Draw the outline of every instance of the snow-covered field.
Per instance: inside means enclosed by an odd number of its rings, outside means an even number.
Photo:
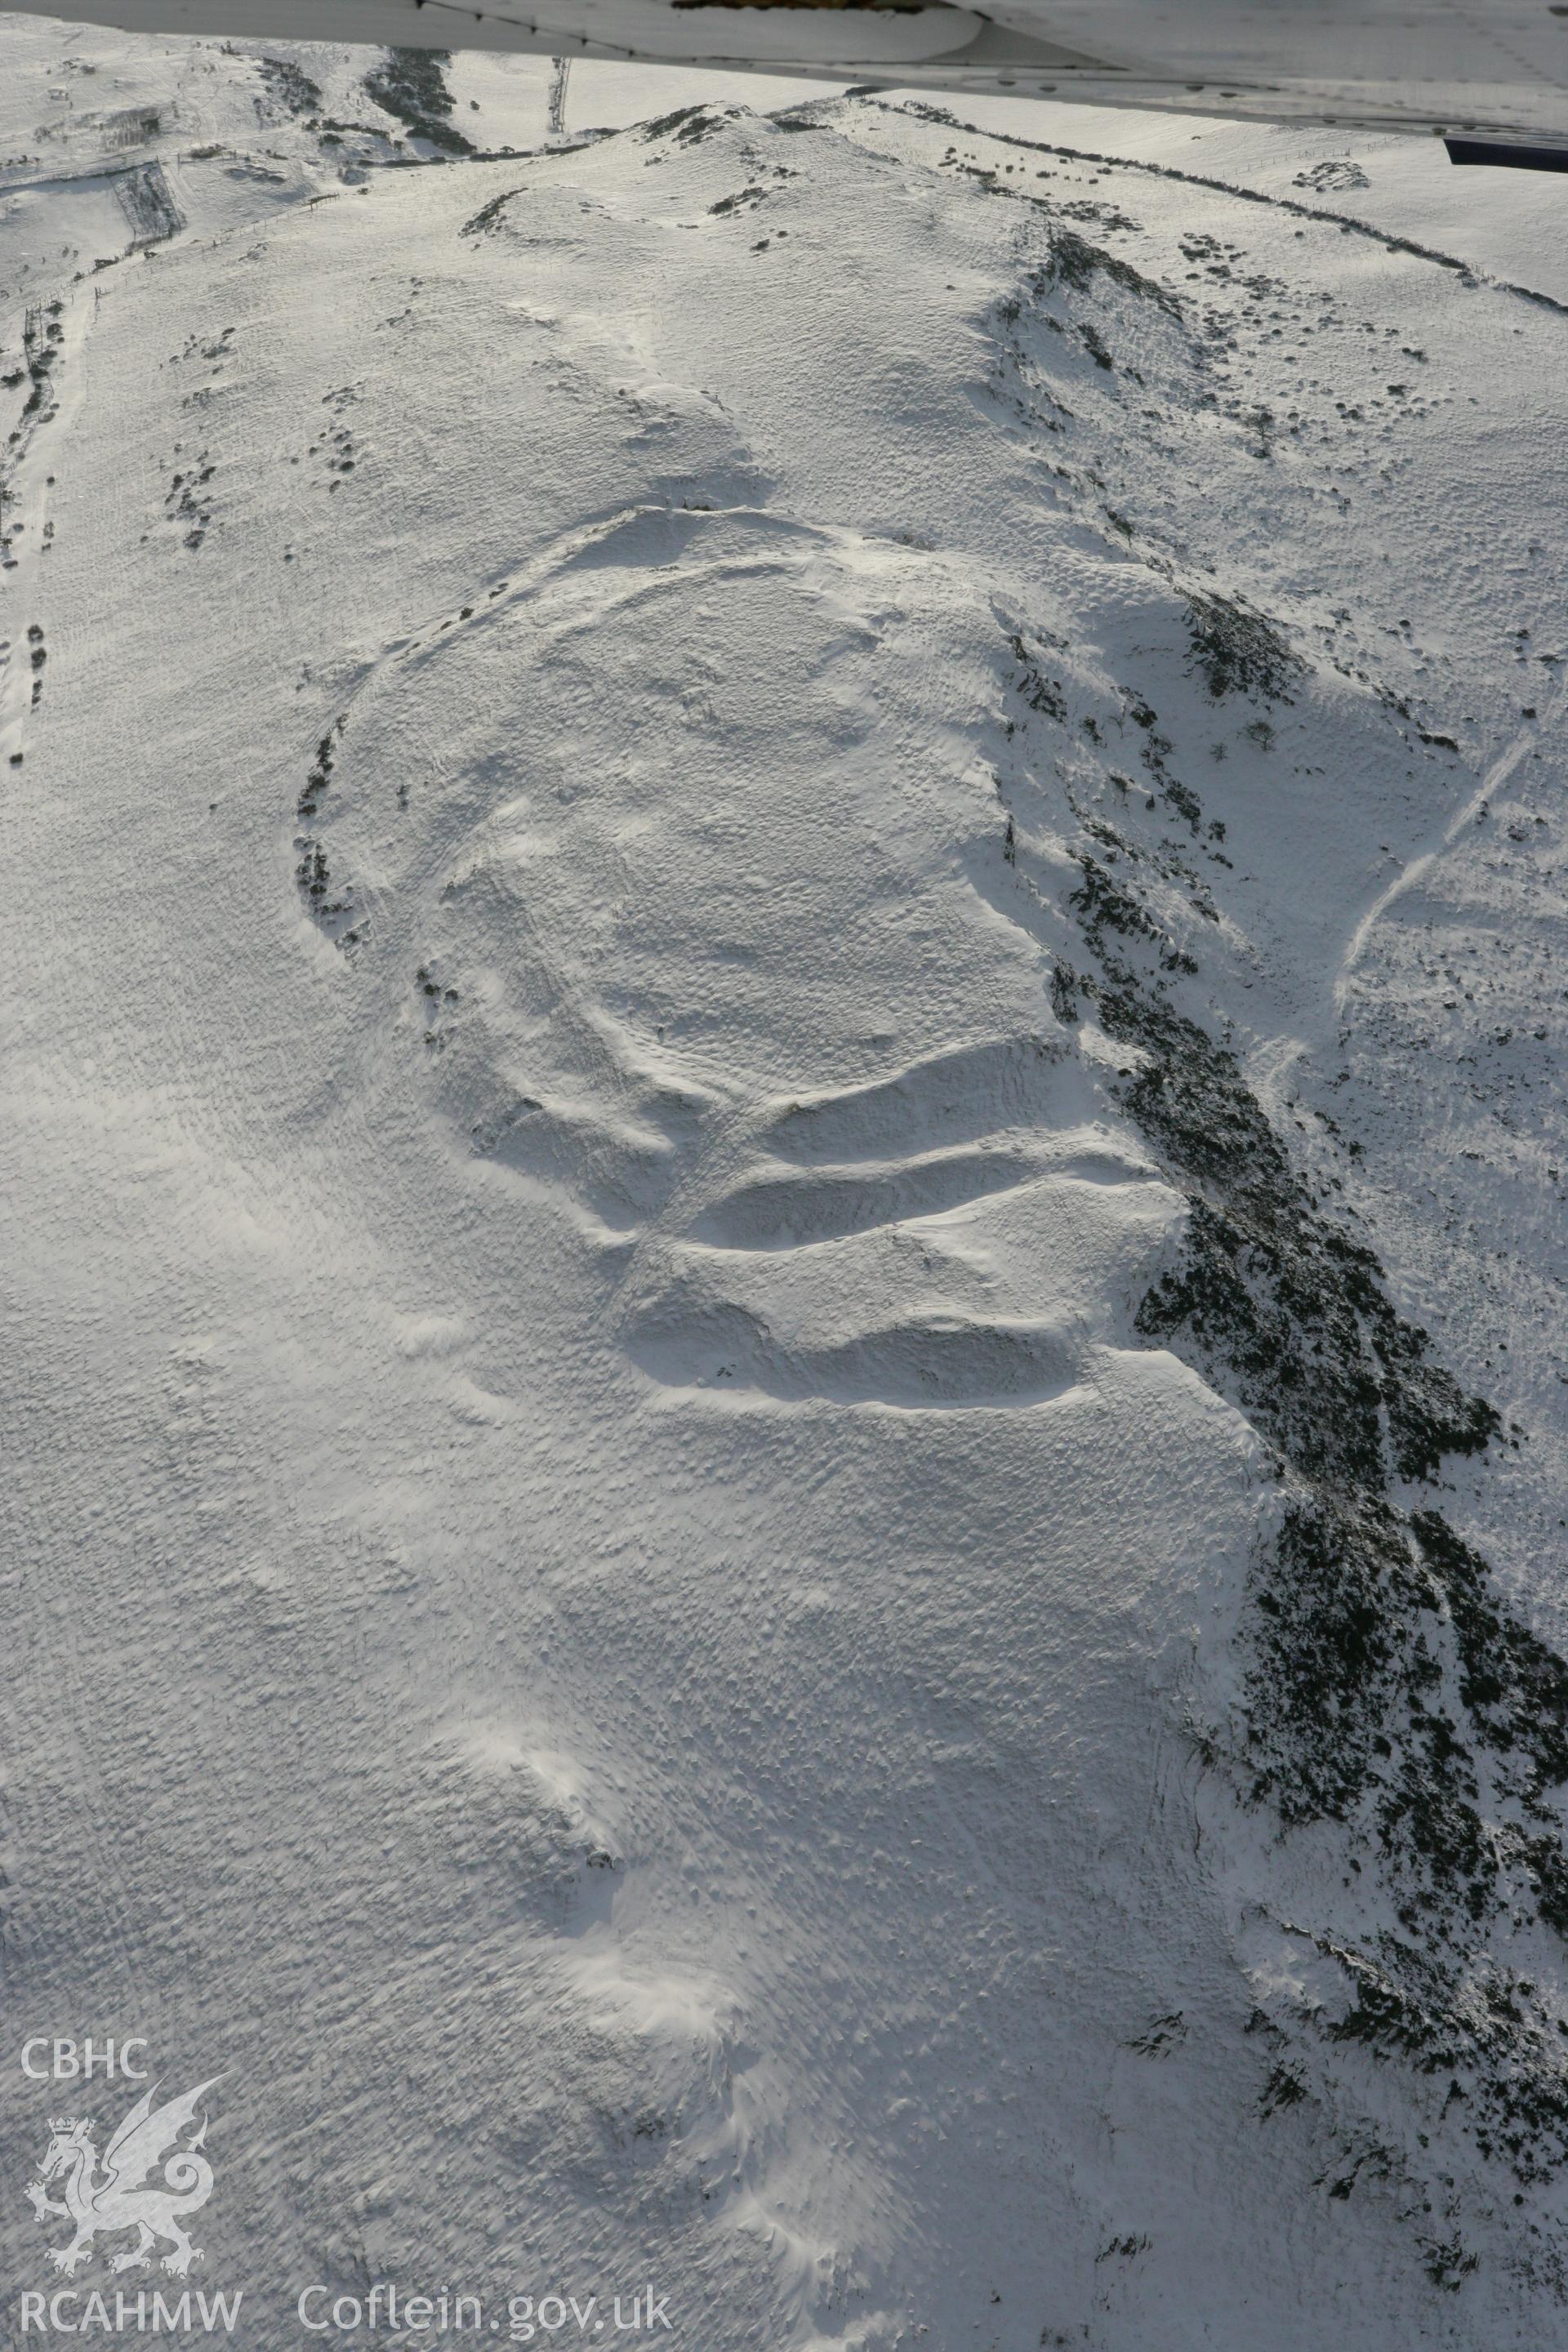
[[[1448,169],[1424,143],[986,102],[959,122],[899,94],[465,57],[413,81],[374,53],[125,40],[31,19],[0,27],[0,937],[5,940],[5,2037],[142,2036],[168,2091],[215,2077],[195,2288],[245,2290],[242,2341],[298,2346],[302,2288],[481,2295],[656,2294],[690,2350],[1374,2352],[1556,2342],[1568,2300],[1568,1706],[1563,712],[1568,709],[1568,278],[1557,184]],[[25,2202],[56,2115],[91,2112],[100,2149],[132,2089],[35,2078],[0,2071],[8,2327],[69,2230]],[[107,2236],[74,2289],[181,2284],[110,2269]]]

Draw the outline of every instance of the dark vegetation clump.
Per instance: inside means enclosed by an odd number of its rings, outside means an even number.
[[[320,112],[323,100],[321,87],[292,60],[266,55],[257,59],[257,64],[272,97],[289,112],[298,117],[306,117]]]
[[[1205,1753],[1227,1756],[1245,1802],[1268,1808],[1283,1825],[1339,1822],[1353,1853],[1377,1864],[1395,1923],[1356,1949],[1313,1933],[1310,1937],[1342,1969],[1351,2005],[1298,2018],[1327,2045],[1354,2045],[1452,2084],[1446,2105],[1482,2156],[1507,2165],[1522,2186],[1568,2165],[1568,2016],[1488,1948],[1500,1925],[1543,1927],[1568,1941],[1568,1873],[1561,1804],[1568,1781],[1568,1664],[1508,1609],[1485,1561],[1415,1488],[1432,1484],[1451,1457],[1479,1455],[1502,1433],[1499,1413],[1442,1366],[1429,1334],[1397,1312],[1379,1258],[1315,1193],[1247,1084],[1237,1055],[1173,1001],[1173,971],[1192,971],[1139,870],[1167,872],[1154,855],[1080,809],[1089,841],[1077,855],[1082,879],[1069,901],[1094,962],[1084,971],[1059,961],[1052,981],[1053,1007],[1069,1024],[1091,1007],[1106,1036],[1125,1049],[1121,1097],[1190,1206],[1182,1251],[1137,1309],[1138,1330],[1173,1350],[1240,1405],[1273,1448],[1280,1500],[1273,1532],[1255,1562],[1242,1632],[1243,1690],[1232,1729],[1204,1736]],[[1219,598],[1192,600],[1189,625],[1211,688],[1279,698],[1305,667],[1261,617]],[[1473,2258],[1434,2241],[1431,2263],[1451,2286]],[[1149,734],[1154,716],[1133,699],[1128,715]]]
[[[664,116],[651,120],[641,126],[641,136],[647,142],[673,134],[680,144],[689,145],[699,143],[721,127],[725,118],[723,113],[700,104],[692,104],[679,109]]]
[[[453,154],[473,154],[473,143],[450,124],[454,99],[445,78],[451,52],[438,49],[395,47],[388,49],[382,63],[364,77],[364,89],[376,104],[407,127],[411,132]]]
[[[1181,305],[1173,295],[1125,261],[1072,231],[1059,226],[1051,227],[1051,263],[1036,290],[1043,292],[1049,284],[1059,283],[1077,292],[1089,292],[1096,275],[1102,276],[1126,291],[1151,301],[1174,318],[1181,317]]]
[[[335,761],[335,747],[343,731],[345,720],[341,717],[320,740],[316,758],[297,803],[297,814],[302,820],[313,819],[328,789]]]
[[[1216,595],[1194,594],[1187,602],[1187,625],[1192,646],[1191,665],[1203,678],[1211,698],[1216,701],[1231,692],[1243,692],[1267,701],[1291,702],[1289,686],[1307,672],[1304,659],[1289,646],[1276,625],[1238,601]]]
[[[296,884],[307,911],[341,951],[350,956],[363,942],[369,926],[366,918],[345,929],[354,913],[354,894],[352,887],[335,882],[325,850],[320,840],[308,836],[297,836],[295,845],[300,854],[295,871]]]
[[[346,912],[344,902],[332,899],[331,870],[324,849],[319,842],[309,841],[301,845],[302,854],[296,869],[297,883],[310,912],[319,919]]]
[[[64,306],[57,299],[46,308],[34,308],[26,314],[24,331],[24,352],[26,374],[32,384],[22,411],[24,420],[41,412],[49,389],[52,373],[63,341],[64,331],[59,320]]]
[[[163,501],[166,520],[184,532],[183,544],[189,551],[197,551],[202,545],[215,512],[210,485],[217,468],[205,447],[173,476]]]
[[[520,188],[503,192],[491,199],[461,226],[461,236],[488,235],[504,226],[506,208],[515,196],[522,193]]]
[[[1495,1747],[1516,1755],[1539,1782],[1555,1787],[1568,1782],[1568,1667],[1536,1634],[1502,1612],[1490,1589],[1486,1561],[1461,1540],[1436,1510],[1416,1511],[1411,1522],[1425,1564],[1442,1592],[1454,1630],[1463,1704],[1486,1726]]]
[[[340,950],[350,956],[363,942],[370,927],[368,915],[355,919],[355,893],[352,886],[334,879],[324,845],[315,835],[304,833],[295,835],[294,847],[299,854],[295,872],[296,884],[307,911]],[[305,824],[316,820],[330,784],[347,717],[341,716],[318,743],[315,760],[297,802],[297,816]]]
[[[1444,1955],[1429,1948],[1385,1937],[1377,1958],[1323,1936],[1310,1940],[1342,1969],[1353,1996],[1346,2014],[1321,2026],[1325,2042],[1397,2058],[1424,2076],[1447,2080],[1445,2106],[1458,2105],[1483,2155],[1503,2162],[1521,2184],[1548,2181],[1568,2163],[1568,2041],[1534,1982],[1513,1970],[1483,1961],[1459,1988]],[[1473,2254],[1455,2265],[1461,2273],[1475,2266]]]
[[[1065,722],[1066,707],[1062,687],[1058,681],[1048,677],[1032,657],[1021,634],[1011,633],[1007,641],[1020,667],[1018,689],[1030,709],[1060,723]]]
[[[1375,1254],[1322,1213],[1243,1078],[1235,1056],[1139,977],[1122,952],[1107,952],[1101,901],[1087,857],[1078,908],[1100,945],[1106,980],[1085,982],[1107,1034],[1141,1051],[1123,1099],[1187,1193],[1191,1212],[1181,1262],[1156,1283],[1137,1310],[1138,1329],[1184,1354],[1240,1402],[1276,1447],[1288,1498],[1279,1531],[1257,1578],[1247,1695],[1249,1790],[1291,1822],[1326,1816],[1373,1827],[1401,1879],[1411,1920],[1431,1910],[1479,1918],[1500,1899],[1505,1855],[1482,1822],[1474,1748],[1533,1754],[1529,1724],[1554,1672],[1568,1712],[1568,1669],[1516,1626],[1518,1671],[1484,1715],[1466,1700],[1462,1640],[1449,1589],[1477,1622],[1506,1622],[1470,1554],[1439,1578],[1395,1496],[1402,1486],[1433,1479],[1447,1456],[1480,1453],[1501,1428],[1495,1408],[1466,1392],[1434,1356],[1428,1335],[1396,1314]],[[1446,1523],[1431,1512],[1422,1521],[1433,1544]],[[1568,1774],[1567,1737],[1552,1771]]]
[[[720,200],[708,208],[712,216],[727,216],[763,199],[766,192],[763,187],[753,184]]]
[[[1391,1475],[1414,1482],[1435,1475],[1446,1454],[1479,1452],[1501,1428],[1494,1408],[1470,1396],[1433,1360],[1428,1334],[1397,1317],[1374,1254],[1321,1213],[1228,1051],[1167,1003],[1139,989],[1127,976],[1100,991],[1100,1018],[1108,1033],[1152,1050],[1153,1057],[1132,1081],[1125,1099],[1140,1123],[1196,1186],[1187,1266],[1163,1277],[1140,1310],[1142,1328],[1157,1337],[1185,1328],[1215,1360],[1225,1360],[1250,1412],[1268,1416],[1280,1451],[1307,1476],[1380,1488]],[[1094,920],[1096,895],[1084,857],[1083,910]]]

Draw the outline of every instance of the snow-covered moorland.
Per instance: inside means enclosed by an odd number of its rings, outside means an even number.
[[[121,39],[33,20],[0,29],[0,901],[9,971],[5,1073],[7,2037],[139,2034],[171,2087],[215,2076],[201,2284],[246,2289],[241,2337],[294,2346],[300,2290],[658,2294],[692,2352],[808,2347],[1384,2352],[1552,2341],[1568,2295],[1568,1904],[1562,1036],[1568,289],[1540,187],[1448,189],[1424,147],[992,103],[969,125],[914,100],[680,75]],[[119,2086],[41,2086],[6,2059],[0,2125],[18,2190],[62,2106],[118,2119]],[[6,2195],[8,2276],[41,2288],[61,2233]]]

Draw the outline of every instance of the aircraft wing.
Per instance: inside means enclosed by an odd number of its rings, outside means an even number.
[[[479,6],[450,0],[57,0],[48,13],[66,19],[163,34],[515,50],[767,70],[956,91],[979,89],[1267,119],[1488,133],[1568,142],[1568,0],[995,0],[984,9],[879,0],[486,0]],[[0,0],[0,13],[38,13],[28,0]]]

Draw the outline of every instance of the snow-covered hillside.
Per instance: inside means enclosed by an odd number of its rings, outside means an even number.
[[[5,1081],[9,1681],[5,1936],[9,2037],[139,2034],[171,2088],[215,2076],[201,2285],[246,2290],[242,2338],[294,2346],[300,2291],[659,2295],[692,2352],[822,2347],[1366,2352],[1552,2342],[1568,2300],[1568,1617],[1563,1280],[1568,299],[1539,188],[1489,187],[1424,236],[1396,145],[994,104],[968,127],[913,99],[467,58],[418,71],[368,53],[121,40],[33,20],[0,33]],[[16,2293],[58,2284],[21,2192],[60,2108],[118,2120],[120,2086],[42,2085],[7,2062],[5,2236]]]

